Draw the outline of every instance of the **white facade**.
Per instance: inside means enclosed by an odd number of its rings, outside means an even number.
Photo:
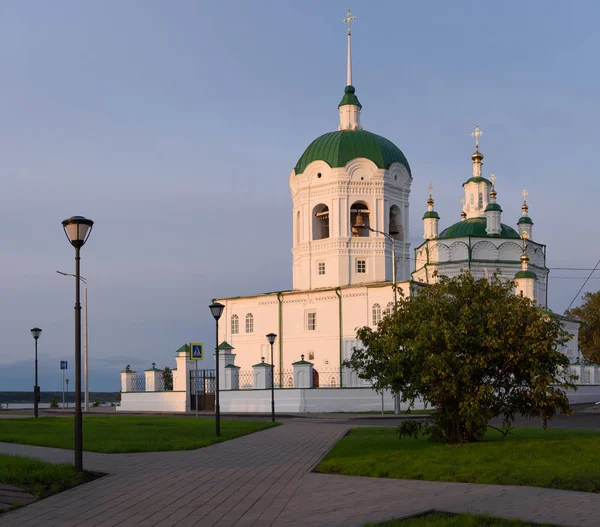
[[[305,291],[291,291],[246,297],[216,299],[225,305],[219,325],[219,342],[226,341],[235,349],[235,365],[248,372],[254,364],[260,363],[263,357],[270,364],[270,348],[265,335],[271,332],[278,334],[274,347],[274,365],[278,371],[292,370],[292,364],[300,360],[302,355],[314,365],[314,369],[320,374],[325,372],[332,375],[340,371],[340,364],[351,356],[353,347],[357,344],[356,329],[368,325],[375,326],[382,317],[393,309],[393,292],[391,282]],[[344,370],[341,380],[341,386],[363,386],[354,373]],[[410,295],[408,282],[397,283],[398,291],[402,291],[406,296]]]

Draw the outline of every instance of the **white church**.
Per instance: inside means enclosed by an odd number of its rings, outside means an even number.
[[[516,281],[516,293],[530,298],[547,310],[548,276],[545,245],[535,240],[524,189],[522,215],[513,227],[503,223],[493,173],[488,180],[483,173],[483,155],[479,150],[479,127],[473,133],[477,145],[472,156],[472,176],[463,183],[464,195],[460,220],[439,232],[439,218],[431,192],[423,218],[424,242],[411,253],[409,241],[409,198],[413,177],[407,158],[392,141],[362,128],[361,116],[362,107],[352,83],[350,13],[344,22],[348,23],[347,83],[339,105],[339,129],[320,135],[304,151],[289,174],[293,221],[292,245],[293,265],[293,285],[291,290],[214,300],[226,306],[219,321],[221,408],[222,412],[270,411],[271,347],[265,335],[273,332],[277,335],[273,349],[275,399],[278,412],[393,410],[395,403],[391,394],[378,395],[352,371],[342,367],[357,344],[356,329],[368,325],[374,327],[391,311],[400,292],[407,297],[436,280],[436,276],[454,276],[467,269],[482,278],[500,270],[504,279]],[[600,401],[598,366],[589,371],[576,363],[578,322],[563,318],[564,327],[574,335],[564,352],[573,360],[572,371],[594,386],[593,392],[582,397]],[[181,392],[177,408],[190,410],[189,371],[192,367],[185,351],[178,350],[174,392]],[[142,408],[150,405],[124,392],[121,410]],[[126,392],[134,373],[125,371],[121,378]],[[160,409],[175,409],[165,403],[167,393],[161,395]],[[572,402],[586,402],[570,396]],[[411,273],[410,260],[416,262]]]

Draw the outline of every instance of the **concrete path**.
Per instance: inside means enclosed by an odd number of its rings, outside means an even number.
[[[111,475],[0,516],[1,526],[88,527],[131,526],[181,527],[194,526],[359,526],[434,509],[452,512],[486,512],[490,515],[558,525],[597,527],[600,523],[600,494],[520,487],[383,479],[314,474],[312,468],[347,430],[347,425],[300,421],[194,451],[134,454],[84,454],[84,467],[88,470],[109,472]],[[55,462],[72,460],[72,451],[0,443],[0,453],[22,454]]]

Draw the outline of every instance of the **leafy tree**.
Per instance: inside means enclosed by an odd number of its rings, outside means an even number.
[[[569,359],[558,349],[570,338],[557,319],[543,314],[529,299],[514,295],[514,283],[501,281],[496,274],[489,280],[475,278],[467,272],[453,278],[441,278],[438,283],[425,288],[412,298],[401,299],[395,313],[385,317],[375,330],[369,327],[359,328],[357,336],[363,345],[354,348],[352,358],[345,364],[355,370],[361,378],[370,380],[377,390],[390,388],[412,407],[418,397],[437,408],[429,431],[431,440],[450,443],[477,441],[482,439],[491,418],[502,414],[505,428],[510,428],[516,414],[539,417],[545,425],[557,410],[570,414],[568,400],[562,388],[573,387],[572,378],[566,368]]]
[[[579,330],[579,344],[585,360],[589,362],[600,364],[600,290],[594,293],[588,292],[584,294],[582,305],[572,309],[567,312],[568,315],[581,321],[582,323]]]
[[[172,391],[173,389],[173,373],[171,369],[167,366],[163,369],[162,375],[164,383],[164,390],[167,391]]]

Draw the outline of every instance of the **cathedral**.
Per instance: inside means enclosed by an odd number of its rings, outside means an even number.
[[[484,278],[499,269],[503,278],[516,281],[516,293],[528,297],[546,308],[548,271],[546,267],[546,247],[533,239],[533,223],[528,213],[525,190],[522,212],[515,229],[503,223],[493,173],[488,179],[482,174],[483,156],[479,150],[480,128],[475,129],[476,150],[472,155],[473,174],[463,185],[464,195],[460,221],[439,232],[439,220],[431,193],[423,219],[425,241],[411,255],[409,240],[409,199],[413,176],[407,158],[392,141],[362,128],[362,107],[352,80],[350,13],[347,19],[347,84],[338,105],[339,123],[338,129],[319,136],[302,153],[289,176],[293,217],[292,226],[293,286],[290,290],[240,297],[215,299],[226,307],[220,320],[218,338],[227,354],[235,353],[224,364],[244,370],[270,365],[272,349],[276,388],[293,386],[292,365],[310,363],[317,375],[315,385],[340,388],[365,386],[364,382],[342,365],[357,344],[356,329],[368,325],[375,327],[384,316],[392,311],[400,291],[406,297],[442,276],[453,276],[467,269]],[[572,321],[574,338],[565,353],[576,357],[577,325]],[[273,349],[264,336],[274,332],[277,336]],[[410,263],[412,255],[416,264],[411,274]],[[240,378],[240,389],[246,382]]]

